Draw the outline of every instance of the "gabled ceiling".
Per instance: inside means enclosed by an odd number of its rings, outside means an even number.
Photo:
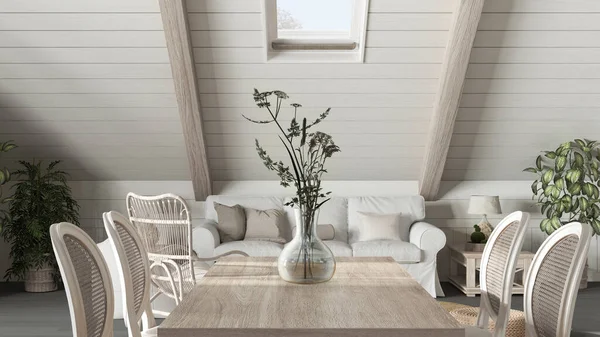
[[[201,97],[209,164],[214,180],[275,180],[273,173],[265,170],[254,151],[254,138],[258,138],[275,156],[284,154],[271,127],[251,125],[240,116],[260,117],[251,95],[253,89],[287,91],[292,100],[302,104],[308,116],[315,117],[329,106],[333,111],[321,130],[331,133],[343,152],[330,162],[328,180],[417,180],[454,2],[443,0],[371,0],[365,64],[264,64],[261,0],[188,0],[188,11]],[[64,165],[77,180],[188,180],[190,176],[158,4],[147,0],[55,1],[0,2],[0,139],[14,139],[21,147],[3,159],[64,159]],[[481,20],[443,178],[447,180],[524,180],[530,178],[521,172],[540,151],[575,137],[600,138],[600,68],[597,60],[600,55],[600,4],[591,1],[523,0],[519,1],[488,1]]]

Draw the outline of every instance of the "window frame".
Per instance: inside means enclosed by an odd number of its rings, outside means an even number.
[[[354,0],[354,6],[349,39],[321,38],[279,38],[277,26],[277,0],[262,0],[263,6],[263,20],[265,40],[265,62],[270,63],[364,63],[364,58],[369,4],[369,0]]]

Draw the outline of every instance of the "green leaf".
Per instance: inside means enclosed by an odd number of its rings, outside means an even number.
[[[575,152],[574,155],[575,161],[574,166],[581,167],[583,167],[584,162],[584,158],[583,157],[580,153]]]
[[[574,183],[568,188],[568,192],[572,195],[579,195],[581,192],[582,187],[581,186],[579,183]]]
[[[583,188],[583,192],[587,197],[592,198],[593,198],[594,194],[593,189],[594,186],[590,183],[584,183]]]
[[[536,166],[538,170],[541,170],[542,168],[542,157],[540,156],[539,155],[536,159]]]
[[[575,139],[575,141],[580,147],[584,147],[586,145],[584,141],[580,139]]]
[[[582,171],[578,169],[572,169],[572,173],[570,178],[570,182],[575,183],[579,182],[580,177],[581,179]]]
[[[557,156],[557,154],[555,152],[551,151],[547,151],[545,154],[546,157],[551,159],[555,159]]]
[[[565,184],[564,179],[557,176],[554,180],[555,185],[558,189],[563,190],[565,186]]]
[[[567,158],[564,156],[558,156],[555,163],[556,172],[564,170],[565,166],[566,168]]]
[[[531,188],[532,192],[534,195],[538,195],[537,194],[539,190],[537,186],[539,182],[537,181],[539,180],[536,180],[532,183]]]
[[[541,208],[541,213],[544,214],[549,206],[551,205],[548,204],[543,204]]]
[[[544,190],[544,194],[546,197],[550,197],[552,194],[553,186],[547,186]]]
[[[542,176],[541,182],[548,184],[552,179],[554,176],[554,170],[550,169],[548,169]]]
[[[581,198],[579,199],[580,203],[580,207],[581,211],[586,211],[589,205],[589,201],[585,198]]]
[[[559,217],[555,216],[551,218],[550,223],[552,227],[554,230],[559,229],[562,225],[561,221],[560,221]]]
[[[523,170],[523,172],[537,173],[539,171],[535,169],[536,168],[530,167]]]
[[[596,219],[592,219],[590,222],[591,225],[593,230],[596,235],[600,235],[600,221]]]
[[[597,186],[590,183],[592,190],[593,198],[597,199],[600,198],[600,191],[598,187]]]
[[[0,185],[4,185],[7,181],[7,178],[5,174],[1,169],[0,172]]]
[[[540,229],[544,232],[548,233],[549,231],[548,229],[550,221],[549,219],[543,219],[540,223]]]
[[[557,199],[560,195],[561,191],[556,186],[552,186],[551,196],[555,199]]]

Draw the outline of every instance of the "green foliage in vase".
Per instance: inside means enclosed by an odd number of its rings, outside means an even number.
[[[300,207],[303,213],[305,224],[311,224],[316,212],[323,204],[329,200],[328,196],[332,192],[323,192],[321,185],[322,175],[326,173],[325,162],[340,150],[330,135],[314,130],[315,126],[327,118],[330,108],[325,111],[316,119],[310,122],[298,116],[298,111],[301,105],[296,103],[290,105],[293,109],[293,115],[288,127],[284,128],[281,123],[281,110],[284,101],[289,98],[285,92],[279,91],[260,92],[255,88],[254,97],[257,106],[267,112],[267,119],[261,120],[255,120],[243,115],[245,119],[257,124],[274,124],[279,132],[279,138],[288,155],[289,164],[273,160],[256,138],[255,143],[257,152],[267,169],[276,172],[280,179],[280,184],[285,187],[294,186],[296,190],[296,195],[288,205]]]
[[[478,225],[474,225],[474,231],[471,235],[471,242],[474,243],[485,243],[486,239],[486,237],[484,233],[482,233],[480,228]]]
[[[4,167],[5,168],[0,168],[0,233],[2,230],[2,226],[4,222],[7,217],[7,212],[5,208],[6,203],[8,203],[11,199],[7,197],[4,197],[3,192],[3,186],[9,182],[11,178],[11,173],[8,168]],[[9,151],[17,147],[11,140],[7,142],[0,142],[0,153],[4,153]]]
[[[26,273],[30,269],[34,270],[47,264],[56,267],[56,262],[51,243],[49,229],[52,224],[62,222],[70,222],[79,226],[78,214],[79,204],[71,197],[71,190],[67,183],[67,173],[56,169],[59,161],[52,162],[47,166],[42,166],[42,162],[28,162],[20,161],[22,168],[13,173],[19,179],[14,186],[14,194],[9,203],[9,212],[2,236],[11,246],[10,256],[13,261],[5,276],[7,280],[24,278]]]
[[[539,223],[541,230],[550,234],[567,222],[576,221],[591,225],[596,235],[600,233],[600,192],[599,188],[600,180],[600,150],[598,141],[576,139],[572,141],[563,143],[553,151],[545,151],[536,158],[535,166],[527,168],[523,171],[536,174],[537,178],[531,185],[533,199],[537,198],[537,202],[546,218]]]

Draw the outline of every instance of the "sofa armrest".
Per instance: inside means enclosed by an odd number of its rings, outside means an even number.
[[[192,232],[192,241],[193,249],[198,257],[210,257],[214,256],[214,251],[216,247],[220,245],[220,237],[216,227],[218,225],[215,221],[207,219],[203,219],[198,223],[193,223]]]
[[[411,226],[409,236],[409,241],[414,244],[424,252],[423,261],[432,261],[436,259],[437,253],[446,245],[446,237],[444,232],[434,225],[424,222],[416,222]]]

